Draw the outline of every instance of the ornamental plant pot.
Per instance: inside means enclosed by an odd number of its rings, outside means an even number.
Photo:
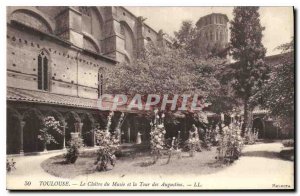
[[[74,139],[79,138],[79,133],[75,132],[71,132],[71,139]]]

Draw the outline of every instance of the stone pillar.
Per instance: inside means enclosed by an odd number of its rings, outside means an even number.
[[[79,123],[79,127],[78,131],[80,136],[82,135],[82,131],[83,123]]]
[[[95,133],[95,129],[93,129],[92,132],[92,147],[95,147],[96,141]]]
[[[63,149],[67,148],[66,147],[66,143],[65,134],[66,124],[67,124],[64,120],[62,123],[63,125],[62,126],[63,140]]]
[[[130,136],[131,128],[131,124],[128,120],[127,122],[127,137],[128,137],[126,142],[129,143],[130,143]],[[126,139],[126,138],[125,137],[125,139]]]
[[[26,123],[25,121],[21,121],[20,124],[20,154],[24,154],[24,153],[23,144],[24,146],[23,141],[23,130]]]

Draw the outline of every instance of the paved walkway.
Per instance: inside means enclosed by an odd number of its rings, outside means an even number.
[[[160,184],[164,183],[171,184],[184,182],[183,184],[184,188],[220,189],[257,188],[263,188],[267,189],[274,188],[293,188],[293,170],[294,164],[290,161],[279,159],[278,154],[282,147],[282,143],[262,143],[254,145],[245,146],[242,157],[231,165],[216,173],[205,175],[198,175],[196,174],[187,176],[155,176],[147,177],[136,174],[131,175],[126,175],[126,177],[118,176],[112,176],[104,179],[99,175],[87,175],[79,176],[72,180],[60,178],[50,175],[41,168],[40,163],[51,157],[62,153],[54,153],[36,156],[29,156],[15,157],[17,170],[14,171],[7,175],[7,188],[21,188],[28,189],[32,188],[47,189],[59,189],[63,188],[72,189],[125,189],[121,182],[138,182],[137,187],[131,187],[132,189],[136,188],[143,189],[149,188],[148,182],[152,184],[154,181]],[[70,186],[51,186],[51,183],[58,182],[68,182]],[[110,182],[110,186],[104,187],[98,187],[103,183]],[[50,181],[47,186],[41,186],[41,181]],[[80,186],[81,182],[90,182],[90,185]],[[31,186],[24,186],[26,180],[31,182]],[[165,189],[169,188],[163,187],[158,186],[150,188]],[[121,184],[116,184],[112,186],[113,182],[118,182]],[[182,186],[177,186],[176,188],[182,189]],[[140,182],[146,182],[145,186]]]

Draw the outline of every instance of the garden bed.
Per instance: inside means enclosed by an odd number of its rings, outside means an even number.
[[[188,152],[182,152],[182,156],[179,160],[175,155],[171,160],[169,164],[166,164],[169,156],[165,155],[155,164],[151,164],[153,158],[151,157],[149,152],[138,153],[130,156],[123,157],[119,157],[116,164],[114,168],[110,167],[108,171],[104,172],[100,172],[96,171],[96,165],[94,165],[96,158],[96,151],[82,152],[75,164],[66,164],[63,155],[52,157],[44,161],[41,165],[44,170],[52,175],[57,177],[68,178],[73,178],[80,175],[92,174],[93,173],[98,172],[100,176],[109,174],[110,175],[118,175],[123,176],[133,174],[145,175],[158,174],[168,174],[166,175],[175,174],[199,174],[197,175],[214,173],[220,170],[225,167],[225,166],[217,162],[215,158],[216,154],[216,148],[212,148],[212,151],[207,151],[197,152],[194,157],[189,157]]]

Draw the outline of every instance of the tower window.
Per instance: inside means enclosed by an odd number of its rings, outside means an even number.
[[[48,77],[49,73],[48,64],[49,63],[48,58],[44,51],[42,51],[38,56],[38,89],[47,91],[48,89],[49,91],[49,82]]]
[[[102,91],[104,91],[103,86],[104,82],[103,69],[99,69],[98,74],[98,98],[100,98],[101,94],[102,96],[104,92]]]
[[[223,33],[224,32],[220,32],[220,39],[222,42],[224,38]]]

